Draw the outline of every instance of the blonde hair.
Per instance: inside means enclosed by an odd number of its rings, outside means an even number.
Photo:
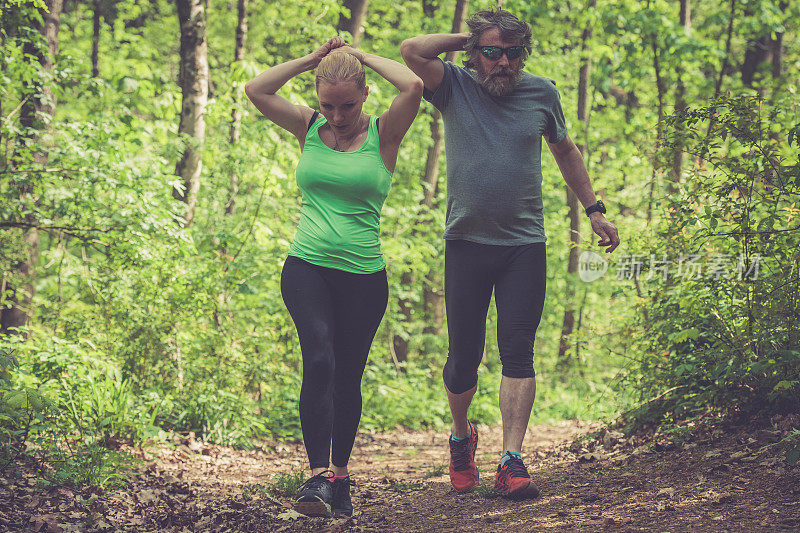
[[[315,84],[318,89],[321,80],[330,83],[335,83],[345,81],[353,81],[360,90],[366,89],[366,80],[364,67],[358,59],[352,55],[346,52],[339,52],[334,50],[326,55],[320,62],[316,70],[316,79]]]

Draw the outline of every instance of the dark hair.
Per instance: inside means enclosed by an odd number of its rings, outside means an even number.
[[[476,12],[466,21],[471,34],[465,45],[466,58],[463,65],[468,68],[477,68],[478,43],[483,32],[493,27],[499,28],[503,41],[520,41],[525,50],[521,58],[523,62],[531,52],[531,26],[509,12],[498,8],[497,10],[489,9]]]

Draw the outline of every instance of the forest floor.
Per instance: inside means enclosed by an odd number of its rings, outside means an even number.
[[[479,426],[478,464],[483,484],[472,494],[453,493],[447,477],[447,432],[400,430],[383,434],[360,434],[351,461],[355,515],[350,519],[299,518],[290,508],[290,497],[273,494],[279,475],[301,470],[305,452],[300,444],[271,444],[257,450],[242,451],[183,438],[174,445],[145,449],[126,488],[103,492],[90,488],[80,491],[63,487],[37,488],[31,473],[22,469],[0,480],[0,529],[47,532],[94,531],[263,531],[267,532],[336,531],[382,532],[431,531],[465,532],[480,531],[800,531],[800,463],[790,467],[774,445],[791,427],[798,427],[800,419],[796,416],[743,426],[701,424],[667,436],[644,434],[625,439],[622,434],[575,422],[529,427],[525,449],[526,464],[542,491],[537,499],[517,503],[490,495],[501,439],[499,428]],[[579,437],[592,429],[596,438]]]

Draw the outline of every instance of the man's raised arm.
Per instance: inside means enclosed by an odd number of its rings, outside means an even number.
[[[431,91],[435,91],[441,83],[444,72],[443,62],[437,57],[444,52],[463,50],[465,44],[470,35],[469,33],[459,33],[457,34],[431,34],[414,37],[401,42],[401,54],[407,66],[423,80],[425,88]]]

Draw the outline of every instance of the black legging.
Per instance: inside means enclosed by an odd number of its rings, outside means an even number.
[[[328,467],[330,458],[335,466],[344,467],[348,463],[360,419],[362,405],[361,380],[372,341],[385,311],[388,300],[388,284],[385,270],[369,274],[359,274],[315,265],[290,255],[284,264],[281,280],[281,290],[284,301],[297,329],[303,358],[303,377],[299,406],[303,437],[311,468]]]
[[[517,246],[485,245],[462,240],[447,240],[445,252],[445,292],[449,342],[449,354],[442,373],[447,389],[456,394],[465,392],[477,384],[477,370],[483,356],[487,313],[493,289],[497,311],[497,336],[503,376],[518,378],[534,377],[533,359],[534,337],[542,315],[546,282],[546,252],[544,242]]]

